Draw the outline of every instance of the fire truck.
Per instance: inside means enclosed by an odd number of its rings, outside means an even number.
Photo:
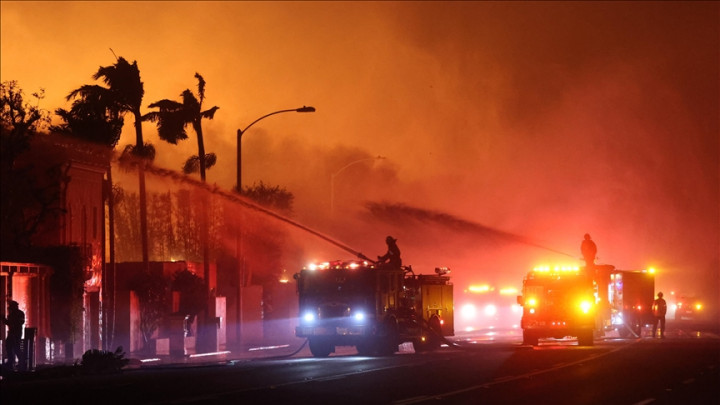
[[[609,264],[602,266],[596,266],[595,275],[598,290],[599,320],[604,331],[616,329],[620,337],[641,336],[642,327],[653,322],[652,306],[655,296],[654,270],[618,270]]]
[[[612,265],[597,265],[590,268],[574,266],[557,267],[543,266],[537,267],[528,273],[523,280],[522,296],[518,296],[518,302],[523,308],[521,323],[524,344],[537,346],[540,338],[561,338],[569,336],[576,336],[580,346],[593,346],[595,336],[602,336],[606,331],[616,329],[622,338],[633,334],[639,338],[642,326],[652,321],[651,307],[654,297],[654,274],[649,271],[640,271],[618,270]]]
[[[436,268],[433,275],[415,275],[410,265],[392,269],[367,260],[338,261],[311,264],[295,274],[299,299],[299,324],[296,328],[296,337],[307,338],[311,353],[316,357],[326,357],[335,351],[336,346],[355,346],[360,355],[389,355],[397,351],[400,343],[412,342],[416,352],[433,350],[439,347],[444,336],[454,336],[453,287],[449,279],[447,268]]]

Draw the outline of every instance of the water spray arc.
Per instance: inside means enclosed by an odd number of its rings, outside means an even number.
[[[574,258],[577,256],[554,249],[543,245],[527,237],[507,232],[476,223],[445,213],[413,207],[404,204],[375,202],[367,202],[366,207],[372,216],[383,220],[388,223],[393,222],[406,224],[412,221],[428,223],[440,224],[446,228],[456,231],[479,235],[486,235],[513,242],[531,246],[562,255]]]
[[[341,249],[353,254],[354,256],[363,258],[367,260],[360,252],[330,237],[264,207],[258,205],[246,198],[234,193],[220,189],[216,186],[205,183],[191,178],[181,173],[171,170],[156,167],[152,165],[147,165],[145,171],[161,176],[172,179],[176,181],[196,187],[219,196],[226,200],[243,206],[261,213],[311,234]]]

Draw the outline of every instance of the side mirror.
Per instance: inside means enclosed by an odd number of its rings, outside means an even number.
[[[524,300],[523,296],[517,296],[517,302],[520,306],[524,306]]]
[[[294,279],[297,280],[299,279],[300,275],[299,273],[295,273],[293,276]]]

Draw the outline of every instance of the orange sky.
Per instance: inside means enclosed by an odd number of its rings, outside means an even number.
[[[296,217],[312,226],[327,223],[331,175],[351,161],[381,155],[387,159],[356,164],[335,180],[337,210],[343,215],[363,207],[352,202],[377,201],[397,202],[448,214],[533,239],[561,251],[579,255],[581,235],[589,231],[598,244],[600,260],[626,269],[654,265],[667,270],[659,286],[699,291],[708,284],[717,288],[720,250],[718,55],[718,3],[639,3],[341,2],[1,2],[1,81],[16,80],[27,93],[45,88],[44,108],[69,107],[64,98],[72,89],[91,82],[96,68],[114,63],[113,53],[138,62],[145,87],[145,106],[164,97],[176,99],[185,88],[196,90],[195,71],[206,79],[206,107],[220,106],[214,120],[204,123],[206,150],[218,154],[218,165],[208,172],[208,181],[226,189],[235,185],[235,132],[260,116],[276,110],[313,105],[317,113],[276,115],[256,124],[243,138],[244,185],[258,181],[285,186],[296,195]],[[363,239],[347,231],[337,236],[367,251],[382,250],[385,232],[398,234],[406,259],[432,251],[413,235],[434,233],[434,229],[399,229],[374,225],[372,239]],[[145,138],[158,148],[157,165],[175,169],[197,149],[193,134],[177,148],[163,143],[150,123],[145,126]],[[119,146],[134,142],[131,125],[127,125]],[[685,283],[691,271],[703,276]],[[474,252],[462,252],[469,261]]]

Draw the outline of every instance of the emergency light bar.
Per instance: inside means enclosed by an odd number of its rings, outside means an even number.
[[[548,266],[538,266],[533,269],[534,272],[544,272],[542,273],[551,272],[570,272],[574,271],[575,272],[579,271],[579,267],[577,266],[556,266],[552,267]]]
[[[355,260],[351,261],[342,261],[338,260],[338,261],[329,262],[311,263],[304,268],[311,271],[333,269],[348,269],[353,270],[362,267],[372,268],[374,267],[370,262],[366,261],[359,261]]]

